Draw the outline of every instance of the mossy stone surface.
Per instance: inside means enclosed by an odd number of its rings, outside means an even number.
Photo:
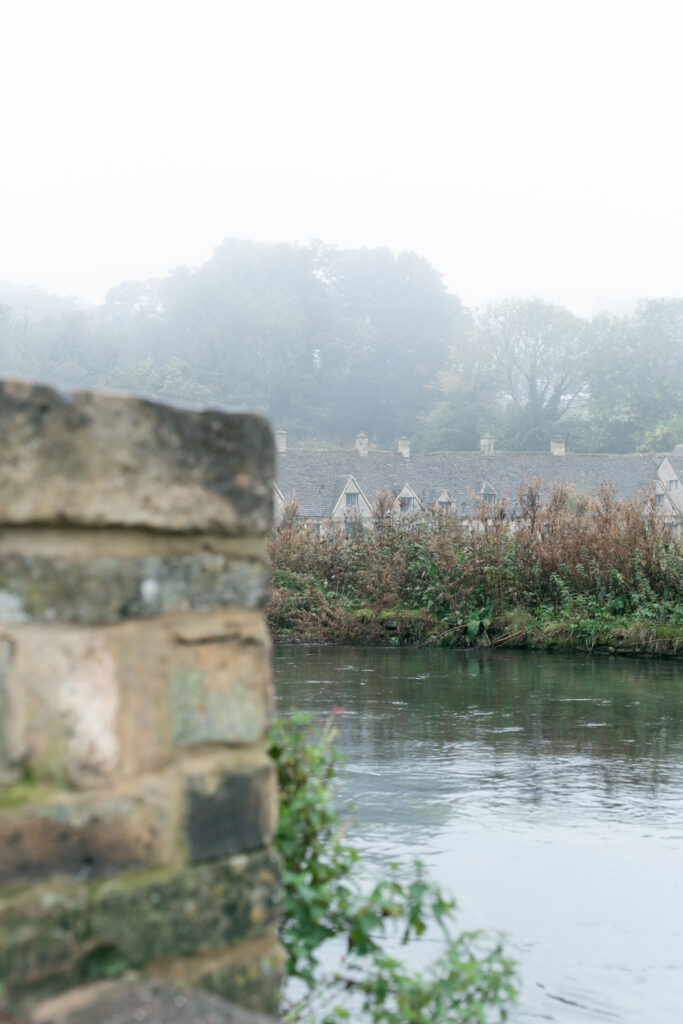
[[[114,624],[129,619],[196,610],[205,611],[226,607],[256,608],[264,606],[269,596],[269,572],[259,559],[243,559],[217,552],[198,552],[194,554],[132,558],[99,557],[70,559],[21,554],[0,554],[0,621],[8,624],[61,622],[94,625]]]
[[[173,743],[179,747],[216,743],[235,745],[248,745],[258,741],[263,735],[270,721],[272,698],[272,674],[269,648],[257,644],[219,643],[178,646],[170,676],[171,734]]]
[[[80,980],[95,977],[98,963],[106,976],[111,963],[144,969],[150,962],[221,951],[240,942],[270,934],[277,924],[281,900],[279,859],[273,851],[259,851],[184,869],[179,872],[144,872],[99,883],[50,883],[34,887],[29,893],[8,894],[0,904],[0,976],[10,997],[58,990],[72,986]]]
[[[0,884],[18,880],[29,881],[61,874],[83,879],[96,875],[108,874],[134,867],[169,863],[176,818],[173,812],[174,790],[165,778],[147,780],[135,790],[74,794],[64,793],[45,801],[30,801],[17,807],[0,810]]]
[[[9,995],[41,987],[46,980],[57,977],[72,977],[91,938],[87,888],[81,885],[53,885],[39,887],[25,895],[9,896],[0,903],[0,977]]]
[[[278,947],[271,951],[252,958],[246,963],[233,963],[212,969],[201,979],[200,984],[206,989],[249,1009],[274,1015],[278,1014],[282,993],[282,984],[285,966],[285,958],[282,950]]]
[[[0,635],[0,786],[15,783],[21,778],[25,751],[24,721],[21,692],[13,675],[14,645],[12,637]],[[0,609],[4,603],[0,596]]]
[[[102,944],[117,948],[125,960],[134,966],[140,966],[149,961],[184,955],[192,955],[220,948],[250,936],[261,934],[277,921],[280,901],[279,878],[279,860],[270,850],[191,867],[176,875],[151,881],[145,878],[138,882],[124,879],[105,884],[94,897],[91,912],[92,932]]]

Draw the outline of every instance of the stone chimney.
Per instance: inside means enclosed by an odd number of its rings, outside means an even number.
[[[480,442],[480,449],[482,454],[488,456],[492,455],[494,452],[494,440],[493,435],[487,434],[481,437]]]
[[[271,525],[273,443],[269,424],[260,416],[182,409],[130,397],[86,393],[66,394],[26,382],[0,380],[0,887],[0,1007],[108,973],[108,957],[153,978],[159,970],[179,984],[196,985],[272,1012],[278,1008],[281,953],[275,936],[280,899],[279,860],[271,845],[276,825],[276,775],[265,748],[272,698],[270,643],[263,610],[269,594],[266,541]]]
[[[368,439],[367,435],[361,432],[356,436],[355,445],[357,451],[360,456],[366,457],[368,454]]]
[[[281,454],[286,453],[287,447],[287,438],[286,431],[282,430],[277,430],[275,433],[276,453]]]
[[[550,453],[554,456],[563,456],[566,454],[565,445],[565,440],[562,438],[553,438],[550,442]]]
[[[410,438],[399,438],[397,444],[398,449],[398,453],[405,459],[410,459]]]

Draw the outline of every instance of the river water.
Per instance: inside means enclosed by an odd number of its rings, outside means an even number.
[[[506,950],[518,960],[523,984],[522,999],[512,1019],[519,1022],[552,1021],[561,1024],[614,1021],[630,1024],[681,1024],[683,1020],[683,665],[670,661],[643,661],[541,653],[315,647],[276,647],[275,664],[280,712],[298,706],[323,718],[338,707],[339,745],[348,757],[339,799],[356,804],[352,839],[379,871],[384,862],[419,857],[459,901],[461,927],[506,931]]]

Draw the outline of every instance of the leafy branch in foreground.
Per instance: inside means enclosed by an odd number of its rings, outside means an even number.
[[[506,957],[499,942],[487,949],[482,933],[454,933],[456,903],[427,878],[422,863],[388,865],[386,876],[369,889],[359,881],[359,853],[344,841],[344,826],[332,800],[340,758],[333,745],[336,732],[333,716],[320,729],[313,726],[310,716],[299,712],[273,725],[269,737],[270,752],[278,767],[280,790],[280,820],[277,842],[284,859],[285,898],[281,939],[286,950],[288,974],[303,983],[306,995],[288,1010],[285,1021],[330,1024],[355,1017],[379,1024],[477,1024],[504,1020],[517,994],[513,961]],[[422,973],[386,951],[418,940],[430,927],[438,929],[442,954]],[[322,944],[333,937],[344,943],[344,954],[337,969],[327,970],[320,956]]]

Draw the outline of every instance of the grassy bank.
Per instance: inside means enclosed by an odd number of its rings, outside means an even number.
[[[321,536],[297,518],[295,506],[289,507],[270,544],[275,588],[268,615],[275,640],[360,644],[536,647],[661,656],[683,655],[683,544],[675,539],[653,504],[619,501],[607,487],[592,496],[580,496],[558,486],[546,504],[540,503],[538,487],[533,483],[520,496],[521,515],[512,520],[505,505],[482,509],[477,521],[466,525],[454,517],[435,513],[429,522],[396,520],[386,499],[378,502],[372,528],[348,534],[343,524],[333,525]]]

